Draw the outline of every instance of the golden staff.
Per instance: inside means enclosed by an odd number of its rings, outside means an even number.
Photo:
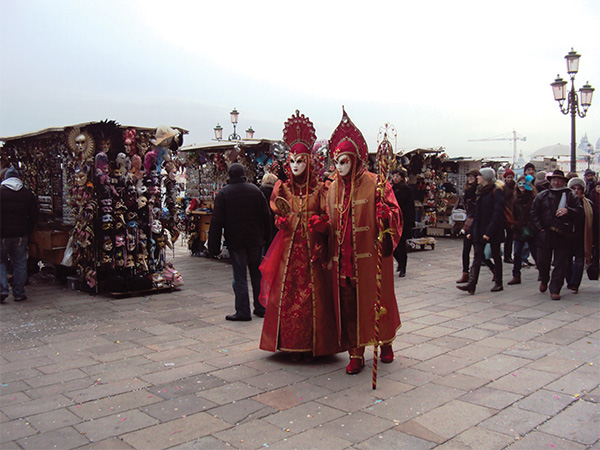
[[[391,233],[391,229],[386,227],[385,218],[378,215],[377,220],[378,227],[377,250],[376,281],[376,294],[374,328],[374,350],[373,363],[372,388],[376,390],[377,382],[378,349],[383,343],[379,341],[379,321],[381,316],[386,313],[386,309],[381,306],[381,297],[383,262],[383,244],[385,235]],[[378,165],[376,196],[380,202],[384,202],[387,183],[387,174],[389,159],[393,152],[391,144],[387,137],[387,133],[383,133],[383,141],[379,144],[376,156]]]

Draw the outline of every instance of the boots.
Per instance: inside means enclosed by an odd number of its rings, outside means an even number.
[[[362,369],[364,365],[364,357],[360,356],[350,356],[350,361],[346,368],[346,373],[349,374],[359,374]]]
[[[472,295],[475,293],[475,284],[469,283],[468,284],[456,286],[459,290],[465,291]]]
[[[467,283],[469,280],[469,272],[463,272],[462,275],[462,277],[455,282],[459,284],[462,283]]]
[[[506,284],[511,285],[521,284],[521,276],[520,274],[518,275],[514,275],[512,279]]]
[[[393,349],[391,344],[387,344],[389,345],[382,345],[381,347],[380,360],[384,363],[390,363],[393,361],[394,357]]]
[[[500,284],[496,283],[491,289],[490,291],[493,292],[498,292],[503,290],[503,288],[502,284]]]

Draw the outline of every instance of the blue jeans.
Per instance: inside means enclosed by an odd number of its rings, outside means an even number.
[[[512,272],[513,276],[521,275],[521,270],[522,264],[529,258],[525,256],[525,251],[530,252],[536,261],[536,256],[535,252],[536,250],[535,243],[533,242],[514,240],[514,259],[513,268]]]
[[[244,317],[251,317],[246,267],[249,269],[253,292],[254,310],[263,311],[264,307],[260,304],[259,299],[261,280],[262,276],[259,268],[262,257],[262,247],[256,247],[252,248],[245,248],[234,250],[229,249],[233,272],[233,281],[232,285],[235,296],[235,308],[238,315]]]
[[[27,271],[28,243],[27,236],[22,237],[2,238],[0,249],[0,294],[5,295],[9,295],[8,272],[9,256],[13,269],[13,282],[12,280],[13,296],[16,298],[25,297],[25,293],[24,286],[27,279]]]

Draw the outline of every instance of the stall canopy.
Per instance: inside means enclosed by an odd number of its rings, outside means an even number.
[[[100,123],[101,122],[96,121],[86,122],[78,124],[61,127],[52,127],[33,132],[17,135],[4,137],[0,137],[0,141],[5,142],[9,142],[19,140],[37,138],[44,138],[52,135],[61,134],[70,129],[75,128],[83,128]],[[119,124],[119,127],[123,129],[134,128],[140,132],[149,132],[153,133],[157,127],[148,127],[132,126]],[[189,133],[189,131],[180,127],[170,127],[178,130],[184,135]]]

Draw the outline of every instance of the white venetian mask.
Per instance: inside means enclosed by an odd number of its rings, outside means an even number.
[[[306,155],[291,155],[289,163],[291,172],[294,176],[298,176],[303,174],[306,169],[307,165],[307,160]]]
[[[335,165],[337,172],[338,170],[339,175],[343,177],[349,174],[352,168],[352,160],[350,156],[346,154],[347,155],[342,155],[338,157],[335,161]]]

